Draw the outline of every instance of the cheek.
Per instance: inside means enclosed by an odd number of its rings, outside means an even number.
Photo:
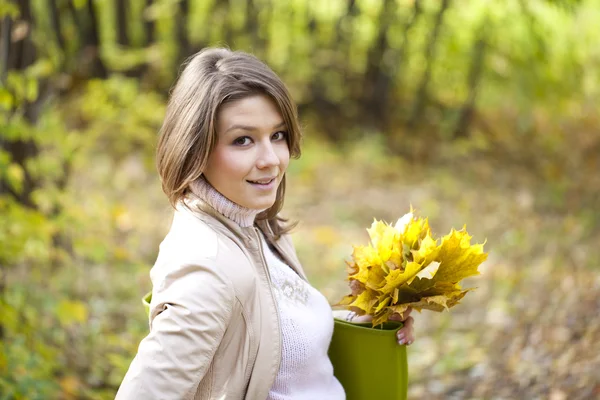
[[[212,165],[214,165],[215,169],[220,176],[236,177],[245,176],[247,173],[247,168],[243,155],[241,154],[229,151],[220,151],[214,153],[214,158],[212,161]]]
[[[277,154],[278,157],[280,161],[280,168],[284,173],[289,164],[290,158],[290,154],[287,145],[278,149]]]

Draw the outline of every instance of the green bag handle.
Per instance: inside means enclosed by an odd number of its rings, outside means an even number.
[[[149,318],[150,314],[150,305],[152,298],[152,293],[151,291],[147,293],[142,297],[142,303],[145,309],[146,313]]]

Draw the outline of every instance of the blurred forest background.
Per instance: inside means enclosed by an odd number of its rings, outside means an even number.
[[[346,291],[344,260],[349,258],[353,244],[365,244],[373,217],[393,221],[414,205],[439,235],[465,224],[477,243],[485,241],[491,256],[482,268],[483,275],[468,282],[478,288],[450,312],[415,315],[417,340],[409,349],[410,399],[591,399],[600,397],[600,86],[600,0],[27,0],[0,2],[0,399],[111,399],[148,328],[140,297],[151,288],[148,274],[172,215],[154,169],[154,151],[168,93],[185,58],[208,45],[225,45],[257,54],[285,79],[298,103],[305,132],[304,156],[290,165],[286,214],[301,221],[293,236],[300,256],[313,282],[334,304]]]

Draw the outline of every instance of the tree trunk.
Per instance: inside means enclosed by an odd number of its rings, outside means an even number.
[[[347,32],[343,29],[344,23],[349,22],[353,18],[360,12],[355,0],[347,0],[347,4],[346,11],[345,15],[341,18],[340,18],[336,24],[336,39],[337,43],[345,42],[347,38]]]
[[[15,69],[20,70],[24,69],[33,63],[36,54],[34,45],[31,39],[31,32],[33,28],[33,17],[29,1],[25,0],[19,0],[18,5],[20,12],[20,22],[26,26],[26,33],[24,37],[20,38],[15,42],[13,44],[13,51],[9,53],[9,69]]]
[[[224,39],[226,45],[233,47],[234,45],[234,32],[232,28],[230,15],[231,13],[231,5],[230,0],[219,0],[218,3],[220,3],[218,7],[222,9],[221,14],[225,16],[222,27],[222,34],[221,34]]]
[[[145,42],[146,46],[149,46],[153,44],[155,39],[154,35],[155,29],[155,23],[154,21],[149,19],[145,19],[144,22]],[[153,2],[153,0],[146,0],[145,3],[145,9],[147,9],[152,6]]]
[[[374,126],[382,130],[386,127],[386,123],[384,120],[387,114],[387,105],[392,84],[392,77],[390,73],[390,67],[386,62],[386,56],[390,50],[387,37],[389,28],[394,22],[396,10],[395,0],[384,0],[380,13],[378,22],[379,30],[373,45],[370,50],[368,55],[367,68],[363,82],[364,104],[368,118]]]
[[[0,30],[0,83],[4,85],[5,83],[8,70],[8,59],[11,41],[12,20],[9,16],[5,16],[1,21]],[[6,288],[5,266],[1,264],[0,273],[0,298],[4,299]],[[4,181],[0,178],[0,195],[4,195],[8,187]],[[4,328],[0,320],[0,343],[4,340],[5,335]],[[0,135],[0,149],[4,150],[6,145],[2,135]],[[0,263],[4,262],[0,257]]]
[[[405,25],[402,34],[403,38],[401,46],[394,55],[392,65],[393,63],[393,73],[392,73],[394,84],[394,88],[396,92],[402,92],[403,79],[403,75],[402,75],[404,67],[407,63],[408,48],[410,43],[409,35],[412,28],[422,13],[421,0],[415,0],[413,4],[413,12],[410,18]]]
[[[34,62],[36,55],[36,50],[31,38],[34,21],[29,1],[25,0],[19,0],[18,5],[21,19],[16,23],[25,24],[27,30],[25,35],[10,43],[5,43],[8,38],[10,42],[10,23],[3,24],[3,51],[7,51],[7,58],[2,60],[4,74],[11,70],[23,71]],[[24,206],[31,208],[35,208],[31,195],[36,183],[26,167],[27,160],[38,155],[39,151],[34,141],[27,139],[19,139],[2,142],[2,147],[11,156],[11,160],[22,168],[24,172],[23,188],[18,194],[5,182],[1,182],[0,187]],[[27,122],[35,124],[39,116],[41,96],[32,103],[23,104],[23,114]]]
[[[487,34],[486,25],[490,22],[485,18],[481,28],[479,37],[475,42],[473,48],[473,55],[468,75],[467,82],[469,89],[469,94],[461,110],[459,119],[456,126],[453,137],[456,138],[463,138],[468,136],[475,109],[476,98],[485,62],[485,54],[487,47],[486,42]]]
[[[179,5],[179,11],[177,15],[176,31],[176,35],[179,48],[178,57],[178,64],[184,61],[190,54],[190,43],[187,32],[188,26],[189,4],[189,0],[180,0]]]
[[[244,31],[251,39],[251,47],[256,53],[264,48],[264,43],[262,43],[258,32],[259,23],[258,22],[258,11],[256,6],[253,0],[246,0],[246,18]]]
[[[6,78],[9,66],[9,57],[11,45],[12,20],[9,16],[5,16],[1,21],[0,30],[0,81],[3,85],[6,81]]]
[[[58,9],[57,8],[56,0],[50,0],[49,3],[50,13],[50,17],[53,29],[55,33],[56,39],[60,48],[64,55],[65,49],[65,44],[64,39],[62,33],[61,22]]]
[[[310,97],[304,103],[299,105],[299,113],[312,112],[316,111],[320,115],[326,115],[326,118],[319,118],[320,129],[332,142],[340,142],[344,130],[339,124],[341,120],[341,109],[340,105],[329,99],[325,89],[327,86],[324,80],[324,74],[317,72],[309,82]],[[307,7],[307,28],[309,37],[317,38],[317,22],[309,7]],[[317,50],[320,43],[314,43],[314,49]]]
[[[93,77],[105,78],[109,75],[107,69],[100,57],[100,47],[99,24],[100,24],[94,4],[94,0],[87,0],[87,9],[89,17],[89,25],[86,44],[93,58],[91,61],[91,68],[90,72]]]
[[[70,55],[75,59],[75,71],[70,71],[75,75],[79,76],[83,79],[94,77],[107,78],[108,72],[100,57],[100,42],[98,28],[99,23],[96,10],[93,4],[94,0],[88,0],[84,11],[78,10],[74,5],[73,0],[68,0],[68,7],[76,28],[79,41],[79,46],[74,55]],[[86,12],[88,15],[81,15]]]
[[[116,0],[115,6],[117,35],[117,43],[122,46],[125,47],[129,46],[129,40],[127,30],[127,0]]]
[[[77,33],[77,35],[81,44],[85,43],[85,39],[86,35],[84,28],[84,24],[82,21],[78,11],[74,4],[74,0],[68,0],[68,8],[74,23]]]
[[[409,130],[415,128],[423,115],[425,106],[427,102],[429,82],[430,82],[432,68],[435,60],[435,51],[437,42],[439,37],[439,33],[443,22],[444,15],[450,3],[450,0],[442,0],[435,21],[433,30],[431,34],[426,48],[425,57],[427,63],[421,80],[417,92],[412,113],[408,123]]]

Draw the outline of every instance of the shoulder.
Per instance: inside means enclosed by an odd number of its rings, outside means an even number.
[[[224,305],[229,311],[235,297],[234,285],[229,276],[219,265],[220,239],[216,231],[204,222],[196,217],[190,212],[178,208],[175,212],[170,230],[160,245],[157,259],[150,272],[150,276],[153,286],[151,308],[151,319],[164,310],[166,304],[182,307],[195,313],[208,305],[208,300]]]
[[[186,208],[178,207],[174,213],[173,219],[170,230],[160,245],[159,252],[159,259],[162,257],[167,257],[171,259],[182,259],[191,262],[195,260],[215,260],[219,252],[219,236],[216,231]]]
[[[190,280],[191,275],[180,272],[195,269],[202,274],[191,274],[201,280],[209,275],[218,281],[229,286],[237,292],[239,291],[240,281],[247,281],[252,271],[251,264],[244,252],[232,239],[219,230],[215,229],[193,212],[188,209],[181,207],[175,211],[171,228],[160,246],[157,260],[150,273],[153,284],[159,288],[171,281],[186,276],[186,280]]]

